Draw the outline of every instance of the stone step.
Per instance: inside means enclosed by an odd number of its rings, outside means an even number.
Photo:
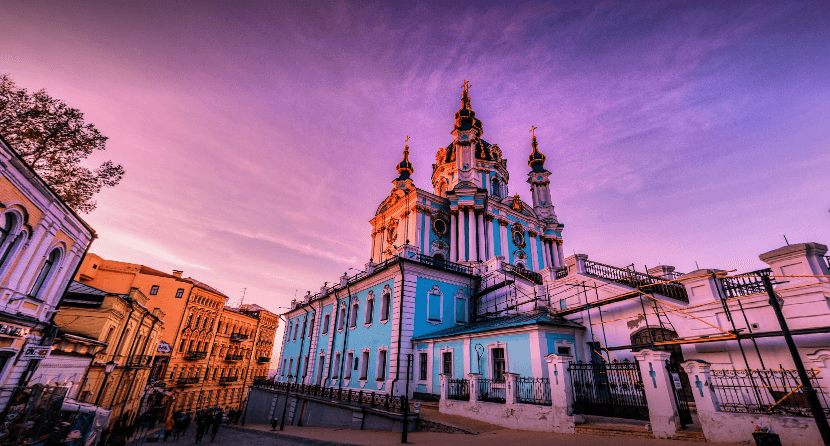
[[[654,438],[653,434],[648,428],[644,426],[620,424],[582,424],[575,426],[575,433],[579,434],[611,436],[623,436],[643,438]],[[679,430],[677,440],[702,442],[706,442],[703,432],[691,430]]]

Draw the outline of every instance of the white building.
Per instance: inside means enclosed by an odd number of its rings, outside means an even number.
[[[0,137],[0,407],[5,407],[9,397],[17,387],[26,386],[39,361],[27,359],[25,350],[44,344],[50,347],[56,332],[51,320],[57,306],[84,254],[95,236],[94,231],[53,192],[47,185],[4,140]]]

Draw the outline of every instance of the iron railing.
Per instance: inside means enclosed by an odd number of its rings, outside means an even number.
[[[448,399],[465,401],[469,401],[470,397],[470,392],[469,381],[465,379],[448,379]]]
[[[270,380],[254,380],[254,386],[264,388],[316,397],[323,399],[329,399],[344,402],[351,405],[355,405],[364,407],[368,407],[395,413],[402,413],[405,399],[385,393],[379,393],[361,390],[319,386],[317,385],[307,385],[296,383],[289,383],[277,382]]]
[[[574,413],[633,419],[649,420],[649,413],[639,363],[626,360],[622,362],[602,362],[598,363],[570,362],[568,369],[573,387],[574,397]]]
[[[232,333],[230,336],[230,340],[239,342],[244,341],[249,339],[249,337],[247,334],[237,333]]]
[[[551,390],[549,378],[518,377],[516,381],[516,398],[518,403],[550,406],[552,404],[551,399]]]
[[[465,274],[472,275],[473,271],[472,267],[436,258],[422,254],[418,254],[414,257],[416,261],[438,268],[446,270]]]
[[[677,283],[667,282],[665,278],[642,273],[628,268],[620,268],[596,262],[586,260],[584,262],[587,274],[613,281],[636,289],[637,288],[646,293],[651,292],[685,302],[689,301],[685,286]]]
[[[762,280],[762,276],[768,276],[772,274],[772,269],[766,269],[745,273],[735,276],[720,277],[719,279],[726,298],[744,296],[761,293],[765,293],[765,288]]]
[[[188,385],[195,384],[199,383],[200,379],[199,377],[181,377],[183,378],[178,378],[176,382],[177,385]]]
[[[257,362],[259,363],[263,363],[270,362],[271,358],[266,356],[260,356],[262,357],[258,357]]]
[[[476,382],[478,400],[483,402],[504,403],[506,402],[506,383],[504,380],[488,379],[478,379]]]
[[[195,360],[202,359],[206,358],[208,352],[204,351],[189,351],[184,355],[184,359],[189,360]]]
[[[242,355],[226,355],[225,360],[227,362],[234,362],[239,361],[244,359],[244,356]]]
[[[773,414],[803,417],[812,417],[812,411],[805,395],[801,390],[800,379],[796,370],[758,370],[711,370],[711,377],[712,386],[718,398],[721,411],[728,412],[764,414]],[[816,370],[807,370],[807,374],[822,406],[825,416],[830,416],[830,408],[829,401],[824,389],[819,386]]]
[[[505,271],[526,279],[538,285],[543,284],[543,277],[540,273],[528,270],[524,268],[520,268],[514,265],[504,262],[503,261],[502,267]]]
[[[567,266],[564,267],[556,271],[555,276],[555,280],[559,280],[563,279],[568,276],[568,270]]]
[[[227,384],[235,382],[239,379],[235,376],[225,376],[219,378],[219,383],[222,384]]]

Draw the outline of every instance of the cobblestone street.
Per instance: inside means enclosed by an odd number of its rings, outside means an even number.
[[[222,425],[217,433],[216,439],[211,442],[210,431],[204,436],[199,444],[223,446],[227,445],[238,446],[280,446],[297,445],[320,446],[348,446],[344,443],[339,443],[310,438],[305,438],[273,433],[252,429],[246,429],[233,426]],[[163,434],[158,443],[151,443],[137,439],[127,444],[131,446],[142,446],[146,444],[171,445],[195,445],[195,425],[191,425],[185,435],[174,441],[172,435],[167,442],[163,442]],[[148,437],[153,437],[159,434],[153,434]]]

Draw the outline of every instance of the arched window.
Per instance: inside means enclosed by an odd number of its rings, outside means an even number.
[[[385,321],[389,319],[389,313],[391,305],[391,294],[388,292],[384,292],[382,296],[381,309],[380,320]]]
[[[437,260],[444,261],[445,259],[444,255],[441,253],[437,253],[433,255],[433,258]]]
[[[352,309],[349,327],[351,328],[355,328],[357,323],[357,316],[359,309],[359,304],[356,300],[353,304]]]
[[[498,177],[493,176],[491,180],[491,187],[492,195],[497,197],[501,197],[500,182],[498,178]]]
[[[345,326],[346,312],[346,307],[345,305],[341,305],[339,313],[338,322],[338,330],[342,330]]]
[[[48,288],[47,283],[52,277],[54,272],[55,266],[58,262],[60,258],[60,249],[56,248],[50,252],[40,271],[29,295],[33,297],[38,297],[42,290]]]
[[[17,222],[17,218],[15,214],[11,212],[7,212],[0,215],[0,268],[1,270],[12,250],[16,241],[13,232]]]
[[[373,322],[374,300],[374,295],[370,292],[369,297],[368,295],[365,311],[364,320],[364,324],[370,324]]]

